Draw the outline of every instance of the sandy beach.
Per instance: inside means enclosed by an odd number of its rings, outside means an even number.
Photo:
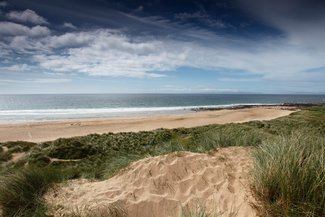
[[[293,112],[292,109],[286,109],[285,107],[276,106],[272,107],[259,107],[231,110],[205,111],[195,112],[187,114],[133,117],[106,118],[104,119],[79,119],[42,122],[21,123],[11,124],[0,124],[0,142],[21,140],[35,142],[41,142],[53,140],[63,137],[65,138],[77,136],[81,136],[95,133],[99,134],[111,132],[128,132],[147,131],[162,128],[168,128],[193,127],[214,124],[236,123],[257,120],[268,120],[288,115]]]

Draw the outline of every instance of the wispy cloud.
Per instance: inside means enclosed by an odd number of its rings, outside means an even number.
[[[0,83],[34,83],[45,84],[62,83],[66,83],[71,81],[70,79],[66,79],[50,78],[42,78],[38,79],[29,79],[23,80],[5,79],[0,79]]]
[[[24,64],[14,64],[16,65],[4,66],[0,66],[0,69],[2,72],[7,71],[11,72],[12,71],[27,71],[31,69],[33,67],[28,66],[30,65]]]
[[[145,6],[141,5],[135,9],[134,12],[137,13],[143,12],[144,7]]]
[[[174,17],[179,20],[183,22],[187,22],[190,20],[196,20],[200,21],[204,24],[208,25],[209,27],[224,28],[226,27],[226,24],[220,19],[215,19],[206,13],[200,12],[202,11],[198,11],[194,13],[185,13],[187,12],[175,14]]]
[[[8,5],[6,1],[0,1],[0,7],[6,7]]]
[[[171,93],[236,93],[240,92],[240,91],[236,89],[224,88],[204,87],[199,86],[195,87],[183,87],[172,85],[165,85],[162,87],[158,88],[155,90],[156,92]]]
[[[62,26],[66,28],[75,29],[77,29],[77,27],[71,23],[69,22],[64,22]]]
[[[24,11],[12,11],[6,14],[6,18],[10,20],[16,21],[24,23],[30,23],[38,25],[47,24],[48,24],[47,20],[36,13],[32,10],[28,9]]]
[[[311,47],[324,53],[325,47],[324,39],[325,37],[325,28],[321,28],[325,26],[325,1],[309,1],[303,0],[299,1],[291,0],[276,1],[244,0],[239,0],[242,7],[251,14],[255,16],[260,20],[282,31],[286,36],[290,44],[297,46]]]

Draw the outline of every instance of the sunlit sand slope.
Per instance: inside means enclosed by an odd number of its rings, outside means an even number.
[[[84,209],[91,210],[95,212],[106,209],[109,207],[118,207],[125,210],[129,217],[160,217],[175,216],[179,215],[181,211],[181,206],[185,210],[192,210],[199,206],[205,206],[207,211],[222,214],[221,216],[228,216],[236,212],[238,217],[256,216],[256,212],[252,207],[255,202],[250,191],[248,184],[248,173],[251,167],[252,163],[249,153],[249,149],[241,147],[222,148],[209,154],[202,154],[186,152],[182,152],[174,153],[162,156],[148,158],[135,162],[115,176],[107,180],[92,182],[85,180],[81,180],[71,181],[66,184],[62,184],[52,191],[47,193],[45,197],[55,216],[60,216],[72,212],[77,212],[82,214]]]

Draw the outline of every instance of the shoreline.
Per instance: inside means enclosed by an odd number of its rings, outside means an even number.
[[[66,122],[91,120],[96,120],[133,118],[150,117],[161,116],[180,115],[189,114],[197,112],[208,111],[233,110],[243,109],[250,108],[258,108],[279,107],[286,110],[296,110],[302,108],[314,106],[320,106],[325,105],[325,103],[265,103],[267,104],[259,103],[249,103],[247,104],[237,104],[215,105],[194,106],[190,106],[180,107],[183,109],[157,110],[153,110],[134,112],[120,112],[109,114],[105,114],[97,116],[79,116],[73,117],[73,112],[71,117],[57,117],[46,119],[33,119],[25,120],[21,119],[15,120],[0,120],[0,126],[5,125],[11,125],[32,124],[45,123]],[[55,113],[56,109],[49,109],[49,112],[53,110]],[[146,109],[156,109],[156,107],[151,108],[149,107]],[[24,111],[34,111],[32,110],[21,110]],[[120,108],[121,110],[126,109],[124,108]],[[176,108],[175,106],[170,108]],[[115,109],[114,107],[110,109]],[[66,110],[71,110],[70,108]],[[0,113],[2,112],[0,109]]]
[[[130,107],[108,108],[105,107],[101,108],[68,108],[64,109],[60,108],[52,109],[33,109],[11,110],[0,110],[0,124],[13,124],[45,122],[85,119],[121,118],[128,117],[156,116],[158,115],[169,115],[186,114],[201,111],[214,111],[227,109],[232,110],[247,108],[268,107],[272,107],[277,106],[295,109],[300,108],[314,106],[320,106],[325,105],[325,103],[234,103],[232,104],[208,105],[177,106],[163,107]]]
[[[288,115],[297,110],[300,106],[294,106],[278,105],[272,106],[253,106],[249,108],[230,108],[215,110],[203,110],[193,111],[192,113],[163,115],[139,116],[123,117],[101,118],[71,119],[35,122],[0,124],[0,142],[12,141],[16,141],[20,140],[34,142],[42,142],[54,140],[60,138],[66,138],[78,136],[83,136],[96,133],[96,134],[126,132],[148,131],[163,128],[173,129],[174,128],[187,128],[215,124],[238,123],[256,120],[269,120]]]

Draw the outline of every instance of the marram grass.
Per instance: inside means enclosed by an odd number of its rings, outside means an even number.
[[[320,136],[316,137],[310,132],[305,130],[285,136],[280,136],[268,142],[265,142],[254,151],[255,162],[253,176],[254,189],[257,195],[263,202],[267,212],[273,216],[301,216],[320,217],[325,216],[325,138]]]
[[[7,174],[1,177],[0,184],[0,206],[2,210],[2,215],[5,217],[38,217],[44,216],[45,208],[42,199],[42,197],[45,192],[53,183],[58,182],[63,179],[59,172],[52,169],[46,168],[29,168],[27,169],[23,169],[14,173]]]

